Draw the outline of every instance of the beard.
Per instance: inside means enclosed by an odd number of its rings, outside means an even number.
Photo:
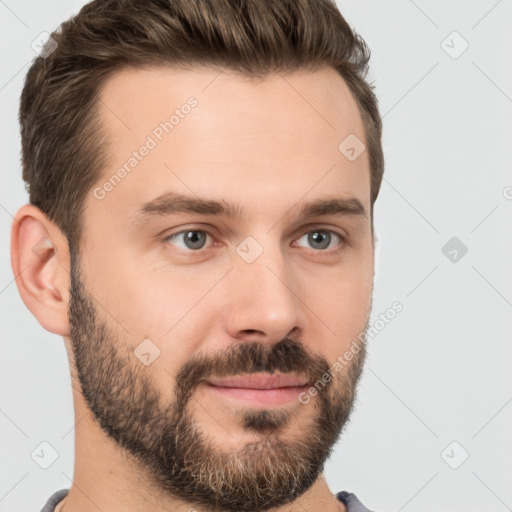
[[[220,511],[263,511],[295,501],[315,483],[349,419],[356,396],[356,386],[361,374],[366,354],[365,342],[361,342],[358,351],[348,365],[336,374],[329,370],[329,364],[324,357],[312,353],[296,340],[286,338],[271,346],[267,344],[242,342],[210,355],[197,354],[182,365],[175,377],[174,399],[167,399],[153,383],[148,368],[134,357],[133,349],[117,331],[98,318],[93,299],[88,296],[83,283],[77,254],[71,251],[71,281],[69,314],[71,343],[74,360],[73,378],[79,382],[79,388],[94,418],[105,434],[119,445],[153,486],[165,495],[178,497],[188,503]],[[222,450],[222,445],[209,435],[206,426],[194,421],[189,407],[195,403],[194,392],[208,378],[229,376],[256,372],[292,372],[308,376],[308,383],[315,384],[329,373],[333,378],[305,405],[299,404],[291,408],[258,409],[245,407],[235,411],[242,431],[257,439],[236,450]],[[298,434],[286,435],[286,428],[293,422],[297,422]]]

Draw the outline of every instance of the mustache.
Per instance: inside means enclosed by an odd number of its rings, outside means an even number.
[[[222,377],[263,372],[272,374],[276,372],[285,373],[295,372],[307,376],[308,382],[314,382],[321,378],[329,369],[329,364],[323,356],[314,354],[307,350],[303,344],[290,338],[286,338],[272,345],[256,342],[239,342],[211,355],[197,354],[184,364],[176,377],[176,386],[177,402],[184,404],[196,387],[206,380],[213,377]]]

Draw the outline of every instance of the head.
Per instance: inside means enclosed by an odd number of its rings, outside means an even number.
[[[365,333],[371,309],[374,247],[373,212],[383,173],[380,117],[373,89],[365,80],[370,53],[330,0],[223,0],[153,0],[145,2],[105,0],[91,2],[52,35],[57,48],[34,61],[27,75],[20,106],[23,172],[31,202],[20,210],[12,227],[13,265],[22,299],[46,329],[65,337],[76,399],[87,405],[98,430],[124,450],[131,465],[159,490],[190,501],[227,510],[265,510],[295,500],[315,483],[352,410],[366,352]],[[242,397],[212,384],[223,378],[251,374],[293,377],[298,382],[271,398],[269,391]]]

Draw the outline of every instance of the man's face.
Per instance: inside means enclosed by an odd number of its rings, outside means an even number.
[[[155,486],[189,501],[231,510],[263,510],[292,501],[313,485],[348,419],[365,355],[365,345],[353,343],[366,329],[370,311],[373,279],[373,246],[370,213],[370,177],[366,150],[355,160],[347,158],[337,147],[351,133],[364,140],[363,126],[355,102],[344,82],[333,69],[271,76],[259,82],[212,71],[157,69],[124,71],[112,77],[101,92],[100,110],[109,148],[110,164],[86,198],[82,249],[73,256],[70,314],[72,348],[82,393],[103,431],[120,444]],[[218,379],[252,374],[294,377],[296,386],[272,390],[236,389]],[[176,195],[237,206],[230,216],[211,206],[209,211],[177,211],[182,202]],[[301,216],[305,204],[334,199],[327,206]],[[254,381],[244,387],[262,386]]]

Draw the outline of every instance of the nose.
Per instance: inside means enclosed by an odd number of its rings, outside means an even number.
[[[235,255],[235,267],[229,274],[226,292],[228,308],[224,308],[224,321],[226,330],[232,338],[249,341],[256,341],[272,344],[292,335],[299,336],[304,331],[306,324],[305,306],[300,294],[299,284],[294,277],[292,268],[286,262],[279,248],[271,251],[267,248],[255,261],[249,263]]]

